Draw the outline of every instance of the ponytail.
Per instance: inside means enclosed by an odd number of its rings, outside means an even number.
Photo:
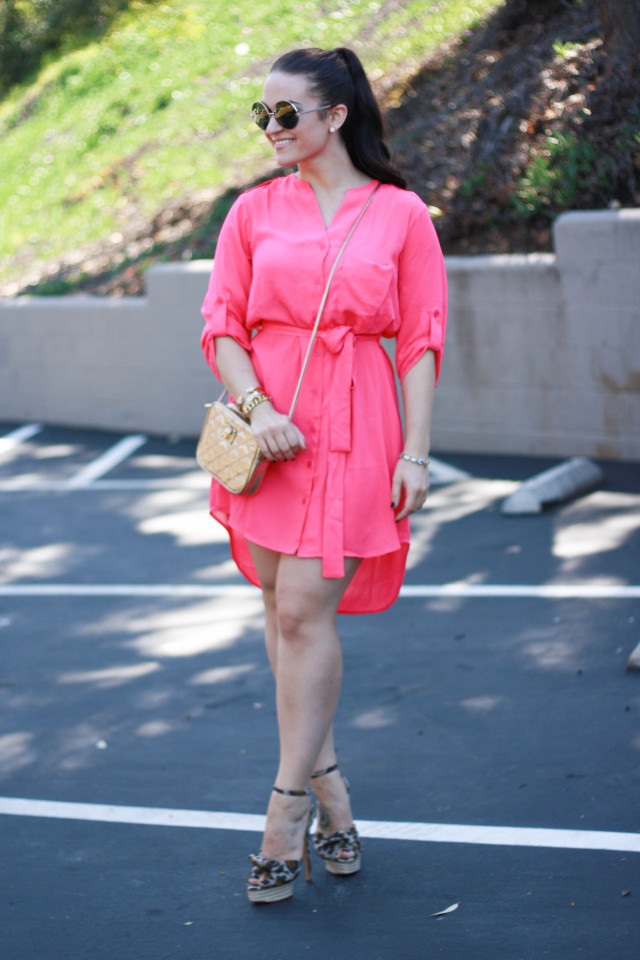
[[[406,189],[406,180],[390,160],[390,152],[385,142],[382,116],[369,82],[358,56],[349,48],[338,48],[328,51],[317,48],[302,48],[283,55],[272,66],[272,71],[306,75],[313,93],[324,103],[330,105],[345,104],[348,112],[340,132],[351,160],[355,167],[374,179]]]

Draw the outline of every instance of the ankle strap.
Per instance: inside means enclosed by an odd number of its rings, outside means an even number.
[[[333,772],[338,769],[338,763],[336,762],[335,764],[325,769],[315,772],[311,774],[311,779],[318,778]]]
[[[298,797],[307,796],[311,794],[311,788],[304,790],[295,790],[283,789],[278,787],[274,785],[273,790],[278,793],[284,795]]]

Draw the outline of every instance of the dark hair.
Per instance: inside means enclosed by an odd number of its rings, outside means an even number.
[[[302,48],[283,54],[273,65],[270,71],[304,75],[310,80],[311,90],[322,102],[331,105],[343,104],[347,107],[348,115],[340,131],[351,160],[355,167],[383,183],[389,183],[405,189],[407,185],[404,178],[390,160],[390,152],[383,139],[384,133],[382,116],[367,77],[358,56],[348,48],[325,50],[317,48]]]

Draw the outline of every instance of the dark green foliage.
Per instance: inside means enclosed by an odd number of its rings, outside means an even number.
[[[584,183],[593,178],[603,180],[603,187],[607,181],[606,158],[601,158],[599,170],[596,151],[590,142],[579,138],[572,132],[559,132],[546,139],[545,147],[528,165],[513,194],[514,207],[522,218],[531,218],[543,213],[552,218],[560,211],[581,207],[580,196]]]

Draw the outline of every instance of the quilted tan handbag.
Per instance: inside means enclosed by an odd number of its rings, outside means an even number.
[[[262,481],[268,462],[263,456],[253,434],[249,420],[233,405],[225,403],[221,399],[209,405],[195,455],[199,464],[230,492],[249,495],[257,492]]]
[[[196,454],[197,463],[231,493],[250,495],[257,492],[261,484],[269,462],[263,456],[253,434],[249,419],[233,404],[223,402],[228,391],[224,390],[219,400],[209,404],[203,428],[198,442]],[[337,255],[328,278],[307,349],[289,413],[289,418],[292,417],[335,270],[347,244],[370,203],[379,185],[376,185],[352,226]]]

